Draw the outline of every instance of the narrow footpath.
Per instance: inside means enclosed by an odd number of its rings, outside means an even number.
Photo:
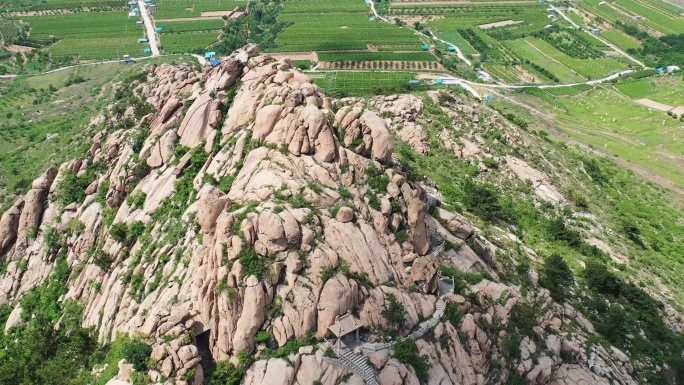
[[[158,39],[157,36],[154,22],[144,1],[145,0],[138,0],[138,5],[140,12],[142,18],[146,29],[146,33],[151,50],[152,54],[152,57],[156,57],[160,56]]]

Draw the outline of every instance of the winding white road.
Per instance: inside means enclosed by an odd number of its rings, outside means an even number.
[[[138,0],[138,7],[146,29],[146,33],[151,50],[152,54],[152,57],[156,57],[160,56],[159,47],[155,26],[154,22],[149,13],[146,5],[143,0]]]

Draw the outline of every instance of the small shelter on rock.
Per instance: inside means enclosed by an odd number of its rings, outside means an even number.
[[[339,346],[340,341],[344,336],[349,334],[355,331],[355,338],[357,342],[359,339],[359,329],[365,325],[359,320],[359,319],[352,315],[349,310],[347,313],[341,316],[336,316],[335,323],[331,325],[328,329],[337,337]]]

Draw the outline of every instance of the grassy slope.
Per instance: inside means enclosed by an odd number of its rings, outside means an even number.
[[[110,64],[94,66],[83,66],[46,75],[20,78],[11,83],[1,83],[3,98],[0,98],[0,208],[4,209],[14,198],[14,193],[23,193],[33,179],[42,173],[47,167],[59,165],[63,161],[82,155],[89,146],[89,136],[81,135],[84,126],[100,112],[104,111],[112,91],[111,81],[120,78],[123,74],[139,72],[144,66],[154,62],[159,63],[165,59],[154,59],[129,66],[118,64]],[[66,87],[65,84],[71,75],[79,75],[86,81]],[[50,140],[46,139],[49,134],[58,135]],[[49,91],[50,84],[57,89],[53,92]]]

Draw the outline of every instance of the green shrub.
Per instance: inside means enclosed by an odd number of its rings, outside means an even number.
[[[139,191],[136,193],[131,195],[126,198],[126,201],[129,206],[131,206],[131,209],[137,208],[141,208],[144,204],[146,200],[147,196],[147,194],[141,191]]]
[[[127,224],[123,222],[119,222],[111,226],[109,233],[112,238],[116,241],[122,243],[127,240],[128,228]]]
[[[139,340],[134,340],[129,343],[123,348],[123,356],[126,360],[128,362],[133,365],[134,369],[139,372],[144,372],[148,370],[148,365],[152,351],[151,347],[145,343]]]
[[[241,251],[238,257],[240,262],[244,268],[244,275],[247,276],[254,275],[259,279],[263,278],[266,271],[266,266],[264,262],[256,252],[253,248],[252,248]]]
[[[398,301],[395,295],[391,293],[387,293],[385,296],[386,307],[381,312],[382,316],[386,318],[391,325],[398,329],[403,328],[405,311],[404,306],[402,302]]]
[[[412,339],[406,339],[397,341],[393,347],[393,357],[403,364],[411,366],[420,382],[424,384],[428,382],[429,378],[429,372],[430,368],[429,357],[426,355],[418,355],[418,349],[415,343]]]
[[[552,298],[559,302],[564,302],[569,295],[570,289],[574,282],[574,277],[572,272],[567,264],[561,256],[557,254],[552,254],[550,257],[546,258],[544,266],[542,269],[539,281],[540,285],[549,290]]]

